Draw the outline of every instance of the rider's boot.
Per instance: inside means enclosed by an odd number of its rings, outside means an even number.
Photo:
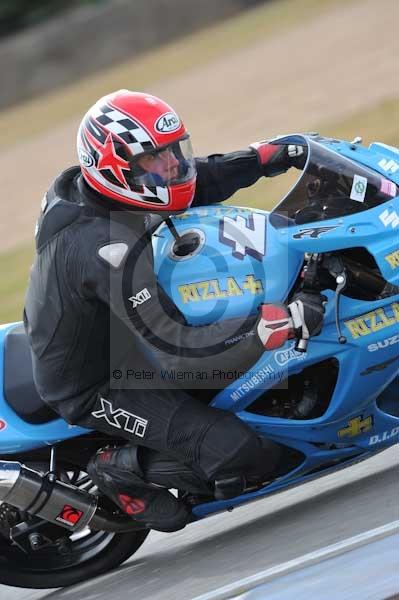
[[[143,523],[146,527],[160,531],[169,532],[180,530],[190,521],[190,513],[185,504],[166,489],[152,484],[145,481],[137,456],[138,447],[134,446],[126,446],[118,449],[108,449],[100,451],[90,460],[87,470],[92,480],[102,492],[114,502],[127,514],[131,516],[138,522]]]

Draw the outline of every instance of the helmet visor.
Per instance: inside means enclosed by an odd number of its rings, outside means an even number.
[[[157,150],[143,154],[136,158],[131,162],[130,179],[129,184],[136,186],[140,185],[151,186],[168,186],[180,184],[192,179],[196,173],[196,168],[191,143],[189,137],[183,139],[172,143]]]

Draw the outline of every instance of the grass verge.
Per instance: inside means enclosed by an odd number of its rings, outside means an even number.
[[[33,260],[34,250],[33,243],[8,252],[0,254],[0,272],[2,275],[0,281],[0,296],[1,300],[0,309],[0,324],[20,320],[22,319],[22,310],[26,286],[28,278],[30,266]]]

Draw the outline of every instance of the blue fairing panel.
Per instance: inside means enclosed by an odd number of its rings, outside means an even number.
[[[176,252],[176,243],[166,225],[161,226],[154,238],[155,269],[162,286],[192,325],[202,325],[238,316],[255,313],[262,302],[281,302],[285,300],[297,276],[303,261],[303,251],[287,246],[286,241],[270,224],[267,211],[214,205],[208,207],[192,209],[173,220],[180,236],[194,236],[197,245],[187,254]]]

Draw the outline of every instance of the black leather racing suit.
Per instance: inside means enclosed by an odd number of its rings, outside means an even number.
[[[158,364],[167,369],[212,371],[245,370],[257,361],[264,349],[253,329],[256,317],[228,320],[201,327],[186,326],[184,317],[157,282],[154,272],[151,238],[151,219],[149,214],[126,210],[100,196],[86,185],[77,166],[62,172],[45,196],[36,236],[37,255],[31,271],[25,306],[24,321],[31,345],[35,383],[42,398],[68,422],[99,430],[151,449],[172,454],[206,480],[214,480],[217,473],[253,469],[259,461],[259,443],[252,431],[232,414],[203,405],[182,390],[160,385],[160,379],[128,379],[127,372],[154,373]],[[255,151],[247,150],[197,160],[198,179],[193,207],[225,200],[238,189],[252,184],[262,175]]]

